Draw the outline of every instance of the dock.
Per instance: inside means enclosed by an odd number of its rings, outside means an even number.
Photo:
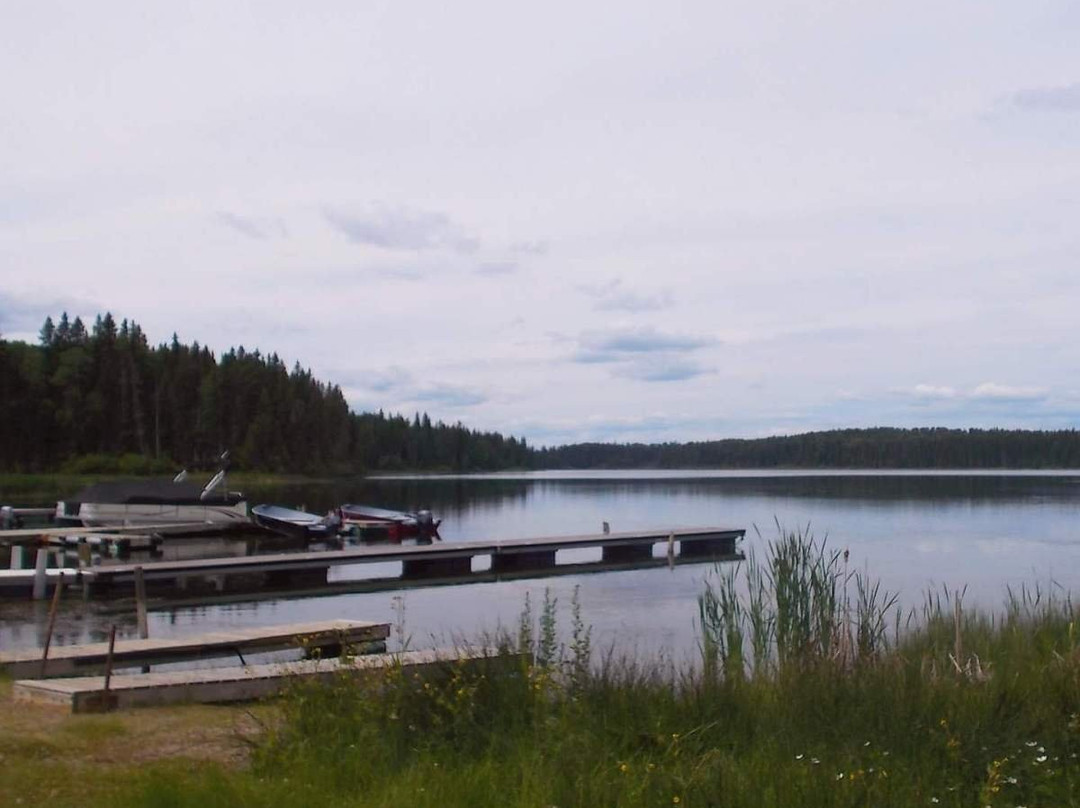
[[[52,525],[44,525],[37,527],[0,530],[0,545],[8,545],[31,544],[61,537],[88,537],[95,536],[107,538],[116,538],[116,534],[153,534],[180,533],[205,530],[206,522],[178,522],[158,525],[117,525],[90,527],[84,526],[59,527]]]
[[[250,627],[177,638],[120,640],[115,643],[112,658],[113,668],[119,668],[201,660],[211,658],[234,657],[244,660],[244,654],[261,653],[301,648],[306,652],[330,655],[344,647],[355,648],[385,641],[390,633],[390,624],[348,620],[331,620],[280,626]],[[44,676],[59,677],[103,671],[108,657],[108,643],[52,646],[44,671]],[[14,678],[36,678],[42,676],[42,650],[33,649],[13,652],[0,652],[0,670]]]
[[[745,529],[693,528],[671,530],[596,534],[489,541],[448,542],[426,545],[398,545],[357,547],[340,550],[301,552],[134,564],[102,565],[81,572],[93,595],[133,586],[136,568],[140,568],[148,586],[184,588],[189,579],[210,579],[218,590],[246,583],[248,587],[326,585],[330,567],[400,561],[403,580],[470,575],[474,558],[487,556],[494,574],[556,569],[558,551],[600,547],[604,563],[651,562],[655,544],[666,544],[670,556],[703,561],[720,556],[731,556]]]
[[[400,576],[369,577],[332,581],[309,586],[299,585],[274,587],[268,586],[255,589],[226,589],[219,591],[179,591],[161,592],[147,603],[149,612],[249,603],[269,600],[276,601],[380,592],[401,592],[413,589],[446,587],[497,582],[559,578],[563,576],[580,576],[601,573],[624,572],[668,568],[701,563],[701,558],[673,556],[626,562],[585,561],[578,563],[559,563],[554,567],[505,571],[477,570],[467,573],[417,578],[404,578]],[[130,602],[119,599],[99,607],[103,614],[122,614],[130,611]],[[743,552],[737,551],[729,554],[710,555],[706,560],[711,563],[735,563],[746,560]]]
[[[505,663],[514,660],[514,656],[496,656],[492,650],[467,649],[413,651],[385,654],[374,654],[326,660],[311,660],[221,668],[111,676],[107,691],[105,678],[101,676],[17,681],[12,685],[15,700],[49,703],[67,707],[74,713],[99,712],[116,709],[184,703],[213,703],[247,701],[275,696],[295,681],[328,681],[345,674],[365,675],[396,665],[407,671],[436,671],[449,665]]]
[[[20,568],[26,548],[14,547],[11,570],[0,570],[0,597],[46,596],[63,572],[65,585],[78,586],[84,598],[99,597],[109,599],[131,595],[137,568],[142,570],[146,585],[158,595],[184,593],[189,596],[235,592],[252,593],[302,589],[312,592],[333,588],[342,581],[331,581],[329,574],[333,567],[400,563],[400,573],[390,578],[379,570],[378,588],[387,588],[387,583],[434,585],[444,580],[462,583],[487,576],[494,579],[558,575],[577,561],[559,557],[560,552],[599,547],[601,558],[584,571],[650,566],[659,560],[653,549],[660,544],[668,564],[738,559],[737,544],[745,535],[744,529],[704,528],[680,529],[497,540],[443,542],[411,545],[389,544],[355,546],[336,550],[305,551],[133,563],[89,565],[90,541],[116,540],[119,536],[92,538],[75,545],[80,549],[78,568],[46,569],[51,560],[41,561],[42,552],[54,556],[59,552],[42,543],[37,547],[39,571]],[[53,535],[57,542],[91,533],[84,528],[32,531],[36,536]]]

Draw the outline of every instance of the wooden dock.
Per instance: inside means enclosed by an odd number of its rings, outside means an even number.
[[[559,551],[601,548],[601,565],[649,566],[655,559],[654,546],[663,545],[668,563],[732,559],[736,555],[737,543],[745,534],[743,529],[690,528],[683,529],[481,541],[443,542],[425,545],[367,545],[342,549],[149,562],[140,564],[106,564],[63,569],[65,584],[79,586],[84,597],[114,597],[131,593],[137,568],[141,568],[147,585],[158,593],[179,591],[192,594],[299,589],[315,590],[334,586],[327,581],[330,569],[337,566],[400,563],[401,574],[392,579],[401,583],[455,579],[462,582],[483,570],[497,578],[557,574],[566,564],[558,560]],[[0,596],[29,595],[34,590],[35,570],[0,570]],[[61,570],[49,569],[38,591],[41,596],[55,584]],[[474,558],[488,558],[487,569],[473,570]],[[64,535],[67,530],[37,532],[33,535]],[[86,529],[74,528],[73,533],[87,535]]]
[[[130,639],[116,642],[113,653],[113,667],[118,668],[190,661],[219,657],[236,657],[243,660],[243,655],[300,648],[310,652],[318,650],[328,654],[343,647],[357,647],[386,640],[390,630],[389,625],[354,620],[331,620],[310,623],[263,627],[250,627],[177,638],[147,639]],[[104,670],[108,654],[108,643],[87,644],[51,647],[44,674],[48,676],[67,676]],[[41,649],[0,653],[0,670],[14,678],[36,678],[42,675]]]
[[[112,676],[106,692],[104,676],[15,681],[12,692],[16,700],[50,703],[68,707],[73,713],[98,712],[116,709],[184,703],[209,703],[246,701],[274,696],[296,680],[328,681],[345,673],[365,674],[395,666],[408,670],[430,670],[458,664],[500,664],[516,659],[511,656],[496,656],[490,649],[456,649],[377,654],[326,660],[307,660],[290,663],[263,664],[224,668]]]
[[[132,585],[136,568],[141,567],[148,585],[180,586],[188,578],[213,578],[223,590],[229,578],[258,575],[258,585],[317,585],[326,583],[328,570],[334,566],[394,562],[401,562],[403,579],[438,577],[471,573],[473,558],[489,556],[491,570],[496,573],[556,568],[558,551],[599,547],[605,562],[647,562],[653,558],[653,547],[658,544],[668,545],[670,553],[701,560],[733,554],[738,540],[746,533],[741,529],[698,528],[642,532],[611,533],[492,541],[446,542],[428,545],[397,545],[360,547],[328,551],[270,554],[239,557],[101,566],[84,571],[94,592]]]
[[[44,525],[40,527],[0,530],[0,544],[9,545],[47,543],[50,539],[60,537],[86,537],[97,536],[115,539],[116,534],[157,534],[192,531],[206,528],[206,522],[183,522],[157,525],[122,525],[91,527],[81,526],[58,527],[49,525]]]

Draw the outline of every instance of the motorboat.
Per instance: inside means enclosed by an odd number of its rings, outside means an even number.
[[[346,504],[339,507],[343,527],[374,528],[384,530],[391,540],[414,537],[421,538],[438,537],[438,527],[442,520],[435,520],[430,511],[404,512],[357,504]]]
[[[152,528],[167,526],[176,533],[216,532],[250,525],[247,503],[242,493],[221,490],[227,473],[223,467],[204,487],[187,481],[185,471],[171,479],[109,481],[92,484],[77,494],[74,499],[57,502],[56,522],[92,527],[115,526],[145,526]]]
[[[252,520],[260,526],[270,531],[294,538],[315,541],[333,538],[337,535],[341,527],[341,520],[338,514],[333,511],[322,517],[305,511],[267,504],[259,504],[250,509]]]

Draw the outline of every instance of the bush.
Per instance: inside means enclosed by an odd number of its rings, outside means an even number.
[[[121,455],[93,454],[80,456],[66,461],[61,468],[62,473],[83,475],[90,474],[110,474],[128,476],[144,476],[175,473],[179,467],[169,458],[154,458],[149,456],[129,453]]]

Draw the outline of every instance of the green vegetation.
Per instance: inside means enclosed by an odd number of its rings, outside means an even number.
[[[209,468],[224,449],[230,449],[240,468],[256,471],[327,474],[348,474],[374,469],[484,470],[528,465],[530,451],[524,441],[437,422],[418,412],[413,418],[351,412],[339,387],[319,381],[297,363],[290,372],[276,354],[265,355],[238,347],[216,357],[205,346],[181,344],[175,335],[170,344],[150,347],[139,325],[125,320],[118,326],[110,314],[99,316],[89,332],[78,317],[70,323],[65,312],[55,326],[50,317],[42,327],[40,346],[0,340],[0,469],[5,471],[134,474],[173,472],[180,467]]]
[[[1080,468],[1080,432],[1074,429],[1051,431],[925,428],[910,429],[874,428],[834,430],[747,440],[737,439],[682,443],[638,444],[584,443],[537,450],[535,464],[542,468],[595,468],[618,469],[663,468],[807,468],[906,469],[941,468],[960,469],[1034,468]]]
[[[279,473],[348,474],[369,471],[478,471],[506,469],[740,469],[752,468],[959,469],[1080,468],[1080,433],[1076,430],[850,429],[743,440],[650,444],[586,443],[535,449],[523,440],[432,420],[427,414],[352,413],[339,387],[319,380],[297,364],[289,371],[277,354],[234,348],[218,356],[200,344],[181,345],[175,334],[170,344],[151,348],[137,323],[99,316],[89,332],[78,317],[70,323],[66,313],[44,322],[38,347],[0,339],[0,470],[11,472],[60,471],[81,474],[160,474],[182,467],[208,469],[227,447],[241,469]]]
[[[700,599],[704,664],[689,672],[666,662],[594,657],[590,637],[574,604],[569,642],[560,647],[556,632],[557,603],[546,598],[536,621],[528,604],[516,639],[503,645],[531,650],[529,662],[506,656],[502,668],[455,666],[424,678],[393,668],[377,679],[344,677],[331,686],[298,686],[281,704],[281,717],[262,737],[246,770],[213,766],[145,770],[128,799],[147,806],[509,806],[675,805],[686,806],[966,806],[1075,805],[1080,783],[1080,657],[1073,605],[1038,591],[1012,592],[1004,613],[993,617],[964,612],[960,593],[930,593],[919,614],[901,614],[894,599],[868,578],[848,574],[845,558],[797,532],[783,534],[770,544],[767,558],[719,571]]]
[[[9,472],[60,471],[79,474],[162,474],[182,467],[209,469],[223,449],[230,449],[240,469],[278,473],[333,475],[378,471],[473,471],[506,469],[605,468],[1080,468],[1080,431],[1051,431],[875,428],[838,430],[758,439],[654,444],[585,443],[534,450],[525,440],[431,420],[427,414],[352,413],[339,386],[317,380],[297,363],[290,371],[277,355],[235,348],[217,357],[204,346],[181,344],[175,335],[168,345],[149,346],[139,324],[103,315],[88,330],[78,317],[70,323],[65,312],[55,326],[50,317],[42,327],[40,346],[0,340],[0,469]]]

